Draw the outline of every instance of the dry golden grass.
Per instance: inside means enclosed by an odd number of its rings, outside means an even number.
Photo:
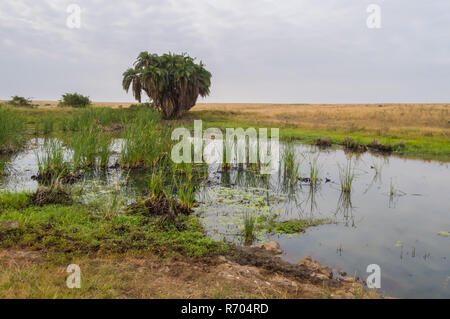
[[[292,127],[301,127],[306,129],[364,131],[378,133],[399,133],[408,135],[409,131],[418,135],[450,137],[450,104],[251,104],[199,103],[192,109],[193,113],[219,113],[227,114],[229,120],[251,123],[288,125]]]

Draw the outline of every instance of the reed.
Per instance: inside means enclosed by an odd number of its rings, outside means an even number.
[[[157,173],[153,172],[151,176],[149,185],[152,198],[156,198],[163,194],[164,190],[164,181],[162,173],[162,170]]]
[[[107,168],[109,164],[109,160],[111,155],[110,147],[112,138],[108,135],[104,134],[100,136],[98,144],[98,155],[99,159],[98,160],[98,165],[102,168]]]
[[[256,218],[252,213],[246,212],[245,212],[243,216],[243,220],[244,224],[243,232],[242,234],[244,239],[245,245],[249,245],[253,244],[254,238],[255,240],[256,222]]]
[[[121,154],[121,166],[129,168],[150,168],[155,167],[163,161],[170,153],[172,142],[170,138],[170,129],[159,124],[160,122],[160,115],[153,110],[140,109],[134,121],[129,124],[124,134],[125,142],[122,147]]]
[[[72,145],[73,149],[73,161],[75,169],[80,168],[93,167],[96,163],[96,156],[99,143],[99,134],[98,130],[93,126],[89,126],[84,128],[80,131],[74,134],[73,139]]]
[[[355,178],[355,168],[351,160],[348,160],[345,166],[342,166],[338,164],[339,168],[339,173],[340,187],[342,192],[347,193],[351,193],[352,187],[353,182]]]
[[[291,186],[293,186],[297,183],[299,172],[299,164],[296,160],[296,156],[294,144],[293,142],[288,142],[283,150],[283,153],[281,157],[281,161],[283,166],[283,176],[285,181],[288,181]]]
[[[42,150],[42,154],[36,151],[36,156],[38,167],[39,172],[37,178],[42,181],[48,183],[60,178],[70,171],[70,165],[64,159],[64,148],[62,142],[56,139],[52,139],[48,140],[45,140]]]

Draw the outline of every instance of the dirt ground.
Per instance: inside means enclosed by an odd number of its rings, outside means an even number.
[[[263,252],[239,250],[227,256],[218,256],[203,258],[194,258],[176,257],[163,259],[154,255],[124,256],[114,256],[104,257],[98,256],[75,258],[69,263],[79,265],[81,270],[81,289],[68,289],[66,283],[68,262],[49,261],[42,252],[13,250],[0,250],[0,298],[183,298],[350,298],[381,298],[373,292],[368,292],[351,277],[330,278],[331,270],[305,258],[300,265],[287,264]]]

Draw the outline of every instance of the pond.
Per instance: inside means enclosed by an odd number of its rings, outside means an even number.
[[[200,216],[207,232],[211,237],[228,240],[241,244],[244,215],[250,213],[260,216],[276,216],[279,220],[302,219],[322,219],[330,221],[325,224],[309,228],[304,233],[292,234],[282,234],[262,230],[256,234],[255,243],[274,240],[279,243],[284,253],[280,257],[295,264],[308,255],[324,265],[365,279],[368,274],[365,269],[372,263],[381,267],[381,293],[390,296],[404,298],[450,298],[450,208],[449,193],[450,171],[447,163],[388,157],[366,153],[357,156],[345,153],[342,149],[322,149],[295,143],[295,156],[299,164],[299,176],[308,177],[312,162],[318,170],[319,181],[316,187],[312,187],[307,179],[300,180],[290,185],[282,174],[272,174],[269,179],[255,171],[236,168],[226,170],[214,165],[209,166],[207,179],[196,192],[199,204],[194,213]],[[125,202],[132,202],[148,185],[149,172],[144,170],[128,172],[118,169],[111,169],[103,173],[91,172],[79,184],[84,188],[83,201],[96,200],[109,194],[112,184],[121,183],[121,195]],[[36,189],[38,185],[31,177],[37,173],[36,154],[42,145],[42,139],[31,140],[26,150],[7,160],[8,175],[0,178],[0,189],[15,191]],[[349,194],[342,194],[339,175],[350,160],[354,169],[355,177]],[[115,152],[110,160],[112,164],[119,156],[121,140],[117,140],[113,147]]]

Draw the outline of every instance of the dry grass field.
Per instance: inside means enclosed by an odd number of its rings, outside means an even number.
[[[417,158],[450,161],[450,104],[272,104],[250,103],[199,103],[184,116],[181,125],[191,125],[193,119],[202,119],[204,127],[216,127],[220,128],[233,127],[280,127],[280,139],[287,139],[293,138],[306,143],[314,144],[319,139],[325,138],[335,144],[342,144],[348,136],[360,143],[369,144],[374,139],[390,146],[402,145],[393,152],[397,155]],[[21,108],[23,113],[27,115],[31,123],[44,115],[51,116],[56,120],[63,118],[65,114],[77,110],[72,108],[57,108],[58,101],[44,101],[36,100],[31,103],[39,108]],[[128,108],[133,103],[127,102],[93,102],[94,107]]]
[[[265,124],[277,124],[281,126],[300,127],[305,129],[363,131],[381,134],[388,133],[396,133],[406,134],[410,133],[414,135],[450,137],[450,104],[224,104],[208,103],[206,104],[198,104],[191,110],[195,113],[201,113],[206,112],[218,115],[226,115],[227,119],[242,122]]]
[[[395,149],[393,154],[413,158],[430,159],[444,161],[450,161],[450,104],[261,104],[199,103],[188,113],[187,118],[202,119],[205,127],[275,127],[280,128],[280,139],[296,139],[305,143],[314,144],[319,140],[327,140],[334,144],[343,144],[349,137],[358,143],[367,145],[375,140]]]

